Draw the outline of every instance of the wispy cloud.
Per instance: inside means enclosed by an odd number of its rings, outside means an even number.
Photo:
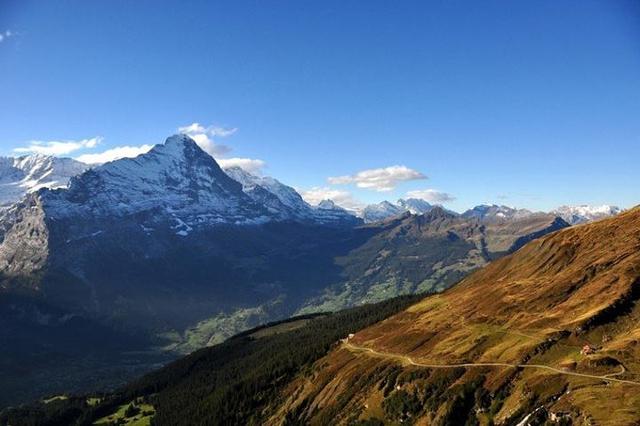
[[[349,191],[326,187],[314,187],[308,190],[298,190],[298,191],[305,201],[312,205],[317,205],[324,200],[332,200],[338,205],[349,210],[358,211],[365,207],[363,203],[355,199]]]
[[[82,149],[95,148],[104,138],[97,136],[89,139],[56,141],[40,141],[36,140],[27,142],[27,146],[15,148],[13,151],[18,154],[29,153],[33,153],[56,156],[63,155],[67,155]]]
[[[260,174],[265,166],[266,164],[263,160],[247,158],[241,158],[236,157],[232,158],[225,158],[217,159],[217,161],[222,168],[239,167],[251,173],[256,174]]]
[[[418,198],[433,203],[445,203],[450,202],[455,200],[455,197],[447,193],[443,192],[433,189],[427,189],[423,190],[418,190],[408,191],[406,195],[409,198]]]
[[[207,126],[195,122],[190,125],[179,127],[178,131],[189,136],[206,152],[215,158],[222,168],[239,167],[253,174],[260,174],[266,165],[265,161],[258,159],[236,157],[226,158],[224,157],[233,150],[228,146],[220,143],[215,139],[228,137],[236,133],[238,129],[222,127],[213,125]]]
[[[216,126],[204,126],[199,123],[195,122],[189,125],[180,127],[179,126],[178,131],[189,136],[205,151],[215,157],[222,156],[230,152],[232,150],[228,146],[218,143],[213,139],[218,137],[221,138],[227,137],[233,135],[237,130],[237,128],[227,128]]]
[[[146,144],[139,146],[123,146],[112,148],[100,153],[89,154],[85,154],[78,157],[75,159],[87,164],[100,164],[116,160],[122,158],[131,158],[147,152],[154,146]]]
[[[368,189],[380,192],[392,191],[400,182],[427,179],[425,175],[417,171],[402,165],[388,166],[390,167],[364,170],[359,172],[354,175],[350,175],[334,177],[329,177],[328,182],[335,185],[354,184],[359,188]]]
[[[3,32],[0,32],[0,43],[16,35],[16,33],[11,31],[12,30],[7,30]]]

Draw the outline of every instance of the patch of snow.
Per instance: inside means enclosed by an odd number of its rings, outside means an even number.
[[[90,166],[69,158],[60,158],[37,154],[18,157],[0,157],[0,207],[5,207],[18,201],[26,194],[45,188],[57,189],[67,187],[69,180],[85,171]]]
[[[550,212],[559,216],[571,225],[585,223],[616,215],[622,212],[623,210],[617,206],[605,205],[596,206],[584,205],[580,205],[576,206],[562,206]]]

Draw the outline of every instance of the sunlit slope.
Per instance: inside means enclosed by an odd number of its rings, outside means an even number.
[[[375,418],[385,422],[416,422],[420,424],[462,424],[469,420],[484,424],[515,424],[528,415],[542,419],[562,418],[574,421],[621,425],[640,423],[640,309],[636,303],[640,295],[640,207],[613,218],[562,230],[532,242],[511,255],[494,262],[442,294],[431,296],[404,311],[361,332],[317,363],[314,370],[291,384],[283,397],[284,402],[274,408],[273,423],[279,423],[283,417],[319,424],[331,418],[340,424]]]

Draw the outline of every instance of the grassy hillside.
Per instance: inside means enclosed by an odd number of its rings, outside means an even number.
[[[460,425],[465,424],[516,424],[526,418],[533,424],[552,422],[569,424],[640,425],[640,285],[640,207],[614,218],[563,230],[530,243],[515,253],[492,263],[444,293],[430,296],[400,313],[360,332],[347,344],[341,345],[288,385],[276,403],[269,424],[282,424],[282,419],[311,424],[412,424]]]

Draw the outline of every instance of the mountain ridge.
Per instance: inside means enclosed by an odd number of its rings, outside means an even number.
[[[26,194],[46,187],[55,188],[65,187],[71,178],[85,171],[89,166],[69,158],[61,158],[36,154],[17,157],[0,157],[0,208],[4,208],[18,201]]]

